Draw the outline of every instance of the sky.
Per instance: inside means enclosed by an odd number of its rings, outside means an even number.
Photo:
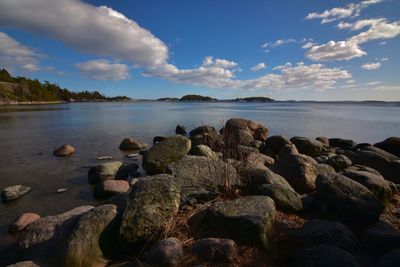
[[[279,0],[254,0],[250,1],[232,0],[201,0],[197,1],[177,0],[23,0],[0,0],[0,68],[7,68],[13,75],[25,76],[51,82],[74,91],[87,90],[97,90],[109,96],[124,95],[139,99],[154,99],[162,97],[180,97],[186,94],[201,94],[223,99],[252,96],[263,96],[281,100],[315,100],[330,101],[353,100],[375,100],[400,101],[400,0],[370,0],[358,1],[304,0],[291,1]]]

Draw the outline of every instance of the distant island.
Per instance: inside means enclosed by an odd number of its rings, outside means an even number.
[[[272,102],[276,100],[266,97],[252,97],[240,98],[225,100],[218,100],[218,99],[207,96],[196,95],[190,94],[192,95],[186,95],[180,98],[174,98],[170,97],[160,98],[156,100],[159,101],[178,101],[182,102],[199,101],[207,102],[212,101],[212,102],[216,101],[229,102]]]
[[[237,98],[233,101],[238,102],[272,102],[276,100],[266,97],[247,97],[245,98]]]
[[[12,77],[6,69],[0,69],[0,104],[20,104],[51,103],[74,102],[108,101],[127,101],[132,99],[125,96],[107,97],[97,91],[91,91],[73,92],[67,89],[63,89],[58,86],[47,81],[43,83],[36,79],[33,80],[25,77]]]

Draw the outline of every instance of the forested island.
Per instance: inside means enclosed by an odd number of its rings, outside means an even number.
[[[272,102],[276,100],[266,97],[250,97],[231,99],[225,100],[221,100],[207,96],[206,96],[191,94],[192,95],[187,95],[183,96],[180,98],[174,98],[170,97],[160,98],[156,100],[159,101],[175,101],[188,102],[193,101],[208,102],[212,101],[212,102],[216,101],[231,102]]]
[[[67,89],[63,89],[58,86],[47,81],[43,83],[36,79],[31,79],[24,77],[12,77],[6,69],[0,69],[0,104],[39,103],[73,102],[94,101],[126,101],[131,99],[125,96],[108,97],[97,91],[88,91],[74,92]]]

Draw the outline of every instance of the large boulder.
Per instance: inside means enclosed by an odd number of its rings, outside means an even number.
[[[107,259],[111,254],[115,248],[117,243],[117,236],[118,228],[116,223],[117,219],[117,207],[111,204],[107,204],[95,208],[82,215],[79,219],[69,240],[66,252],[66,267],[98,267],[107,265]]]
[[[137,140],[133,138],[125,138],[121,143],[119,147],[120,150],[126,150],[124,151],[134,150],[138,150],[143,149],[147,147],[148,147],[148,145],[140,142]]]
[[[290,184],[298,193],[307,193],[312,192],[315,188],[315,180],[319,172],[316,166],[317,162],[310,157],[302,154],[288,154],[278,159],[272,168],[274,172],[284,177]]]
[[[361,267],[357,261],[352,254],[342,249],[329,245],[319,245],[301,250],[296,252],[291,261],[290,267],[305,267],[303,266],[312,267]]]
[[[375,144],[374,145],[374,146],[384,150],[398,157],[400,157],[400,137],[390,137],[382,141]]]
[[[209,261],[226,262],[234,262],[237,257],[238,259],[238,247],[234,240],[229,239],[211,238],[205,238],[200,240],[193,244],[192,250],[203,260]]]
[[[297,238],[303,242],[308,245],[330,245],[338,247],[346,250],[351,252],[359,250],[359,242],[356,236],[344,225],[340,223],[336,222],[327,221],[323,220],[314,219],[309,221],[300,228],[294,230],[293,236]]]
[[[240,118],[232,118],[227,121],[224,130],[224,138],[226,143],[228,147],[239,145],[251,146],[254,140],[258,140],[263,141],[267,138],[268,134],[268,129],[264,126],[256,122]]]
[[[299,153],[314,157],[318,156],[323,152],[324,148],[323,144],[320,141],[303,137],[292,137],[290,140],[296,147]]]
[[[340,171],[348,167],[352,164],[351,160],[344,155],[336,155],[331,157],[325,162],[325,163],[331,166],[336,170],[334,171]]]
[[[21,231],[29,224],[39,219],[40,219],[40,215],[39,215],[35,213],[24,213],[20,216],[10,225],[9,230],[10,233],[16,233]]]
[[[55,156],[64,157],[68,156],[74,153],[75,152],[75,148],[72,146],[68,144],[66,144],[62,146],[57,148],[53,153]]]
[[[129,192],[130,184],[128,181],[122,180],[106,180],[96,185],[93,192],[94,192],[94,196],[99,199],[106,199],[111,197],[117,194]]]
[[[216,192],[222,187],[240,185],[240,179],[236,172],[235,168],[231,165],[221,160],[197,156],[185,156],[180,160],[173,163],[168,166],[168,172],[175,176],[175,180],[180,187],[181,191],[181,197],[182,199],[189,195],[199,191],[206,190]]]
[[[214,144],[220,139],[219,135],[217,131],[214,127],[205,125],[196,128],[189,133],[191,142],[193,146],[200,145],[206,145],[212,148],[214,148]]]
[[[167,139],[158,143],[148,150],[148,151],[143,157],[143,167],[148,174],[152,174],[163,173],[168,165],[184,157],[190,151],[191,147],[191,142],[187,137],[179,136],[174,136]]]
[[[272,226],[275,220],[275,216],[276,212],[274,202],[271,198],[264,196],[245,196],[232,200],[228,200],[217,202],[207,209],[201,221],[199,226],[204,229],[208,236],[227,238],[246,244],[255,245],[266,247],[268,243],[268,239],[270,235]]]
[[[175,238],[168,238],[158,242],[154,245],[151,248],[144,256],[143,258],[145,262],[150,264],[153,266],[163,266],[168,267],[179,266],[179,262],[183,256],[183,247],[182,243],[179,239]]]
[[[106,180],[114,179],[119,169],[123,164],[121,161],[112,161],[114,162],[109,162],[98,165],[90,168],[88,172],[88,182],[91,184],[96,184]]]
[[[284,136],[280,135],[274,135],[276,136],[271,136],[266,139],[263,146],[260,148],[261,152],[267,155],[270,155],[270,153],[274,154],[279,154],[281,149],[286,145],[288,145],[292,144],[288,138]]]
[[[256,195],[262,195],[270,197],[274,200],[277,209],[289,213],[294,213],[298,212],[302,210],[302,201],[300,197],[293,189],[289,189],[284,186],[276,184],[265,184],[258,187],[256,191]]]
[[[129,246],[139,247],[145,243],[154,233],[160,229],[168,218],[172,216],[178,211],[180,200],[180,196],[179,187],[176,183],[173,176],[166,174],[157,175],[140,179],[135,185],[127,201],[127,205],[123,214],[120,230],[120,241],[122,245]]]
[[[258,152],[252,152],[248,154],[247,154],[244,160],[246,164],[250,164],[257,165],[263,167],[269,167],[273,165],[275,161],[274,159],[270,157],[265,155]]]
[[[330,138],[329,141],[329,145],[333,147],[338,147],[344,149],[351,149],[357,144],[352,140],[348,139],[336,138]]]
[[[382,202],[377,199],[373,193],[364,186],[340,174],[320,174],[316,180],[317,198],[318,198],[327,204],[330,209],[345,220],[351,222],[362,224],[369,224],[377,221],[384,208]]]
[[[13,185],[15,186],[11,186],[4,188],[1,194],[2,200],[5,202],[13,200],[18,198],[29,192],[31,189],[31,187],[23,185]]]
[[[399,157],[384,150],[374,146],[368,145],[370,146],[366,146],[362,148],[361,149],[361,150],[370,151],[374,152],[386,158],[391,161],[395,160],[399,160],[400,159]]]

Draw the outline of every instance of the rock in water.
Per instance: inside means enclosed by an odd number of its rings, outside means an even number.
[[[191,142],[188,138],[181,136],[174,136],[158,143],[148,150],[148,151],[143,157],[143,167],[148,174],[155,174],[165,172],[166,167],[171,163],[176,161],[184,157],[190,151],[191,147]]]
[[[90,184],[96,184],[106,180],[114,179],[119,169],[123,164],[123,163],[119,161],[115,161],[113,162],[109,162],[98,165],[90,168],[88,172],[88,180]]]
[[[144,261],[154,266],[160,266],[171,267],[178,266],[180,260],[183,256],[183,248],[182,243],[179,239],[175,238],[168,238],[163,240],[162,240],[155,244],[144,256]]]
[[[39,215],[35,213],[24,213],[19,217],[10,225],[9,229],[9,233],[16,233],[21,231],[29,224],[39,219],[40,219],[40,215]]]
[[[79,219],[70,238],[69,239],[66,254],[66,267],[96,267],[105,266],[109,263],[104,259],[108,257],[117,246],[117,235],[118,229],[116,225],[117,207],[111,204],[107,204],[95,208],[82,215]]]
[[[142,143],[141,143],[135,139],[131,138],[126,138],[121,142],[120,147],[119,145],[120,150],[138,150],[146,148],[149,145]]]
[[[120,240],[122,245],[130,247],[131,246],[141,246],[162,226],[169,217],[174,215],[178,210],[180,202],[180,198],[179,187],[177,186],[173,176],[165,174],[160,174],[139,180],[136,184],[127,200],[128,202],[123,215],[120,230]]]
[[[274,202],[271,198],[264,196],[246,196],[231,200],[227,200],[215,203],[206,211],[204,216],[201,221],[199,226],[206,231],[209,236],[225,238],[229,238],[242,243],[266,247],[268,243],[268,238],[270,234],[272,225],[274,224],[276,214]]]
[[[182,135],[186,135],[187,133],[186,128],[182,125],[177,125],[175,131],[176,134]]]
[[[28,193],[31,189],[32,188],[24,185],[13,185],[15,186],[11,186],[4,188],[1,195],[4,202],[10,201],[20,197],[25,194]]]
[[[106,199],[112,196],[120,193],[124,193],[128,192],[130,187],[130,183],[128,181],[124,180],[106,180],[96,185],[94,189],[94,196],[99,199]]]
[[[73,154],[75,152],[75,148],[72,146],[68,144],[66,144],[56,149],[53,153],[56,156],[64,157]]]
[[[346,221],[366,225],[377,221],[384,208],[384,206],[368,188],[340,174],[322,174],[317,177],[316,183],[317,197],[328,205],[328,207],[334,211]]]

